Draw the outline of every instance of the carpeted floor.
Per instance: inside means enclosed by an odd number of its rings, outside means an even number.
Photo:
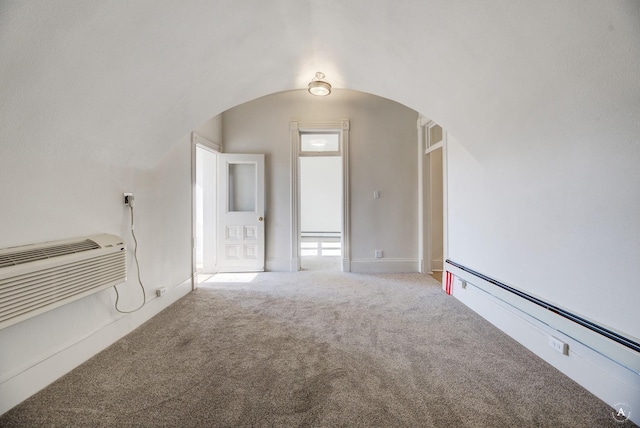
[[[410,274],[363,275],[342,273],[337,270],[321,272],[309,268],[298,273],[278,273],[217,275],[123,339],[0,418],[0,427],[74,426],[285,427],[618,427],[608,406],[505,335],[442,290],[439,283],[428,275]]]

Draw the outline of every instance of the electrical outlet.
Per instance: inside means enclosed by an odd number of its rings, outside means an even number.
[[[156,296],[159,297],[163,296],[167,291],[167,287],[161,287],[156,289]]]
[[[375,250],[375,258],[383,258],[383,250]]]
[[[568,355],[568,344],[550,335],[549,340],[549,346],[550,346],[558,352],[564,355]]]
[[[133,201],[134,198],[133,193],[125,193],[123,194],[124,198],[124,204],[125,206],[129,206],[132,205]]]

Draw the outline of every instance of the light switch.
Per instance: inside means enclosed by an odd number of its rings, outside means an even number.
[[[380,194],[379,190],[375,190],[374,189],[373,194],[374,199],[378,199],[380,198]]]

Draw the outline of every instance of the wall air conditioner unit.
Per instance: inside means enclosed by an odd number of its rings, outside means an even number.
[[[102,234],[82,238],[0,249],[0,329],[107,288],[126,281],[127,270],[126,261],[126,247],[122,238],[108,234]]]

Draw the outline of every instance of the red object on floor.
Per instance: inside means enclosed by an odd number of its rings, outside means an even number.
[[[446,271],[445,284],[445,292],[450,295],[452,294],[453,276],[454,275],[450,272]]]

